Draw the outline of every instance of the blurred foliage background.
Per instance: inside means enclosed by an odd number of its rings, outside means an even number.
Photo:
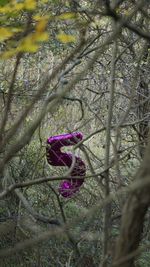
[[[142,161],[148,137],[150,111],[149,106],[150,37],[149,28],[149,6],[148,1],[144,1],[141,5],[134,1],[92,1],[31,0],[19,1],[2,0],[0,4],[0,14],[1,18],[0,27],[0,108],[1,116],[0,145],[1,193],[13,184],[49,178],[49,181],[19,188],[7,193],[0,201],[0,245],[1,249],[0,262],[0,267],[40,267],[111,266],[115,251],[115,243],[120,231],[120,225],[124,204],[127,198],[127,192],[123,191],[131,184]],[[82,131],[85,141],[75,151],[86,163],[87,171],[84,183],[79,192],[71,198],[65,199],[58,194],[58,188],[60,181],[50,181],[53,176],[63,176],[67,168],[49,166],[46,159],[46,141],[49,136],[76,131]],[[138,260],[134,263],[136,267],[148,267],[150,260],[149,248],[150,244],[149,226],[150,220],[149,209],[144,220],[144,225],[140,247],[146,246]],[[104,241],[106,237],[105,229],[106,225],[104,200],[108,195],[106,191],[105,175],[109,169],[109,191],[114,195],[111,208],[106,260],[104,256]],[[61,94],[61,99],[51,106],[51,96]],[[45,235],[46,231],[52,235],[40,241],[37,238]],[[106,151],[109,146],[108,165],[106,163]],[[109,122],[111,101],[113,109]],[[118,49],[114,56],[114,43]],[[111,91],[113,86],[114,92],[111,100]],[[109,141],[106,137],[110,128]],[[73,151],[71,147],[64,151]],[[37,123],[37,118],[44,112]],[[69,88],[62,96],[64,89]],[[119,190],[124,193],[117,194]]]

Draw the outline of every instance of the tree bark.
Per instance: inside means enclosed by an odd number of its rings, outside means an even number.
[[[135,266],[134,262],[135,258],[133,257],[128,259],[127,256],[138,248],[142,235],[143,228],[145,215],[150,205],[150,183],[144,187],[138,189],[131,193],[128,198],[123,209],[122,216],[122,220],[121,225],[120,234],[117,241],[113,266],[118,267],[133,267]],[[149,136],[149,141],[142,164],[140,168],[135,177],[136,180],[142,179],[144,182],[145,178],[150,180],[150,133]],[[123,258],[126,258],[126,261],[123,262]]]

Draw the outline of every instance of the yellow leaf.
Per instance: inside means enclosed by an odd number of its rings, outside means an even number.
[[[56,17],[59,19],[64,20],[66,20],[75,19],[76,17],[76,13],[70,12],[66,12],[68,13],[64,13]]]
[[[22,40],[22,41],[18,47],[17,46],[17,51],[20,52],[30,52],[32,53],[37,52],[38,48],[39,50],[39,45],[36,43],[35,43],[33,35],[30,35],[28,36]]]
[[[12,57],[17,54],[17,50],[15,49],[11,49],[13,50],[6,51],[0,54],[0,58],[3,59],[8,59]]]
[[[41,21],[43,19],[48,20],[51,16],[48,15],[42,16],[39,14],[37,14],[33,16],[33,19],[36,21]]]
[[[24,9],[24,3],[18,3],[15,1],[10,1],[12,2],[0,8],[0,13],[4,13],[5,14],[14,12],[19,11],[23,9]]]
[[[58,40],[63,43],[68,43],[75,42],[76,41],[76,37],[73,35],[69,35],[62,32],[58,34],[57,37]]]
[[[2,27],[0,27],[0,40],[1,42],[7,39],[13,35],[12,31],[9,30],[9,29]]]
[[[3,13],[4,14],[12,12],[12,11],[9,5],[7,5],[3,7],[0,7],[0,13]]]
[[[41,15],[39,14],[37,14],[33,16],[33,18],[36,22],[37,21],[41,20]]]
[[[24,4],[22,3],[17,3],[13,6],[12,11],[19,11],[24,9]]]
[[[49,1],[47,0],[41,0],[42,3],[47,3]]]
[[[39,47],[39,42],[47,41],[49,37],[47,32],[44,32],[40,33],[42,32],[38,33],[40,32],[36,32],[34,33],[29,35],[21,41],[22,42],[18,45],[17,50],[19,52],[26,52],[33,53],[38,51],[36,50],[38,50],[40,46]]]
[[[37,1],[35,0],[25,0],[24,3],[24,7],[29,10],[34,10],[35,9],[37,5]]]
[[[44,31],[48,22],[47,18],[41,18],[41,20],[39,20],[36,26],[36,31],[41,33],[42,32]]]
[[[39,42],[47,41],[49,38],[49,36],[47,32],[42,32],[44,33],[35,33],[33,37],[34,41]]]

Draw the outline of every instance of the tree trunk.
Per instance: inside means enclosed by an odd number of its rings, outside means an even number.
[[[119,237],[117,241],[114,260],[114,266],[117,267],[121,266],[122,267],[134,267],[134,257],[127,259],[128,254],[129,254],[135,251],[138,247],[141,239],[143,228],[144,222],[144,218],[148,208],[150,205],[150,183],[149,185],[143,186],[137,190],[131,193],[130,194],[125,204],[123,211],[120,233]],[[150,180],[150,141],[149,139],[149,143],[145,153],[144,159],[139,171],[137,173],[135,177],[136,181],[148,179]],[[126,258],[126,261],[123,262],[123,258]],[[121,261],[122,258],[122,263]]]

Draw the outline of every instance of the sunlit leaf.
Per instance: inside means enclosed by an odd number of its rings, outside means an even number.
[[[17,51],[20,52],[30,52],[32,53],[37,52],[38,48],[39,50],[39,46],[38,44],[34,42],[33,37],[33,35],[30,35],[28,36],[22,40],[20,45],[17,47]]]
[[[76,13],[70,12],[66,12],[68,13],[64,13],[56,17],[59,19],[64,20],[66,20],[75,19],[76,17]]]
[[[35,0],[25,0],[24,3],[24,7],[29,10],[34,10],[35,9],[37,5],[37,1]]]
[[[39,14],[37,14],[33,16],[33,19],[37,21],[40,21],[44,19],[47,20],[51,17],[50,15],[46,15],[42,16]]]
[[[0,7],[0,13],[4,14],[11,13],[12,12],[12,8],[11,10],[9,5],[7,5],[3,7]]]
[[[24,4],[22,3],[16,3],[13,8],[12,10],[13,12],[16,11],[20,11],[24,9]]]
[[[51,20],[55,20],[55,16],[51,14],[47,15],[41,16],[41,14],[37,14],[33,16],[33,18],[35,21],[39,21],[43,19],[48,20],[46,21]]]
[[[49,38],[49,36],[47,32],[40,33],[36,32],[38,33],[35,33],[33,37],[34,41],[39,42],[47,41]]]
[[[17,54],[17,50],[16,49],[12,49],[8,51],[6,51],[0,54],[0,58],[3,59],[8,59],[16,55]]]
[[[1,42],[7,39],[13,35],[14,34],[11,30],[4,27],[0,27],[0,42]]]
[[[12,2],[0,8],[0,13],[8,14],[13,12],[17,12],[23,10],[24,8],[24,3],[17,3],[17,1],[10,1]]]
[[[73,35],[69,35],[62,32],[58,34],[57,37],[58,40],[63,43],[68,43],[75,42],[76,41],[76,37]]]
[[[39,14],[37,14],[33,16],[33,18],[35,21],[39,21],[41,19],[41,15]]]
[[[44,17],[40,19],[42,20],[39,20],[36,26],[36,31],[39,32],[43,32],[45,29],[47,25],[48,21],[46,17],[44,18]]]
[[[48,0],[40,0],[41,3],[48,3]]]

